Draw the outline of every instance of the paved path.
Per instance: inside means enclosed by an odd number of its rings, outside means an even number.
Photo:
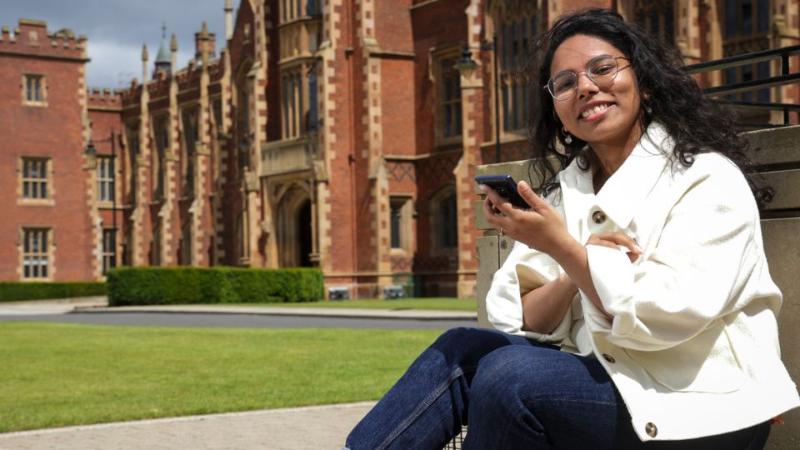
[[[0,434],[0,450],[161,450],[171,449],[189,450],[252,450],[257,449],[280,450],[340,450],[348,432],[372,406],[372,402],[271,410],[116,423]]]

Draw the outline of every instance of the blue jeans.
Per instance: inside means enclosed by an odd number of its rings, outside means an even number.
[[[626,407],[602,365],[593,357],[583,357],[560,351],[555,347],[496,331],[484,329],[456,328],[447,331],[422,353],[399,380],[351,432],[347,439],[347,448],[354,450],[439,450],[468,423],[468,430],[462,450],[520,449],[607,450],[633,449],[684,450],[704,449],[739,450],[761,449],[770,430],[767,423],[727,434],[682,441],[651,441],[643,444],[634,433]]]

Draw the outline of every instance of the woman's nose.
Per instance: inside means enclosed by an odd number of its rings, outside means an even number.
[[[579,97],[583,97],[589,94],[596,93],[599,89],[597,85],[593,82],[585,72],[577,74],[577,89]]]

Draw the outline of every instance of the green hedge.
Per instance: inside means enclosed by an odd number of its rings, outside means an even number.
[[[135,267],[112,269],[107,275],[109,302],[110,306],[141,305],[240,303],[268,303],[317,301],[323,299],[324,293],[322,272],[317,269],[247,269],[220,267],[206,268],[181,267],[177,268]]]
[[[27,300],[52,299],[106,295],[106,283],[101,282],[0,282],[0,302]]]

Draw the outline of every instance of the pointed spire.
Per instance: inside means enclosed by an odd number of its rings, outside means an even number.
[[[202,24],[201,32],[201,36],[205,39],[207,39],[209,33],[207,23],[206,21],[203,21]]]
[[[148,61],[149,57],[147,48],[146,44],[143,44],[141,55],[142,63],[142,84],[146,83],[148,80]]]
[[[172,65],[172,58],[168,50],[166,35],[166,24],[162,23],[162,36],[155,62],[155,74],[163,72],[168,75],[171,73]]]

